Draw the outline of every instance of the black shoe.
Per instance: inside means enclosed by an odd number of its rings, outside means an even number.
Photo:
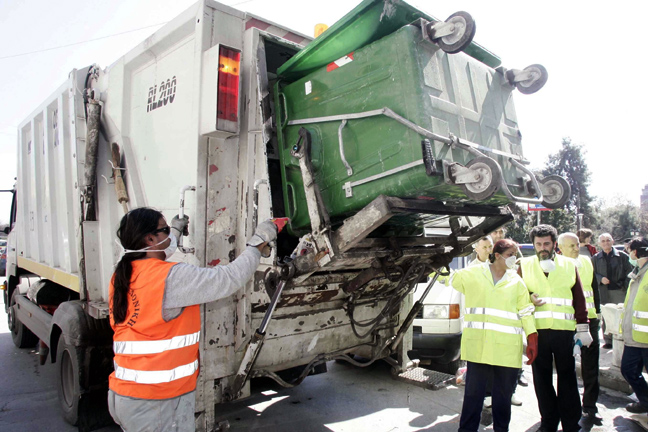
[[[599,426],[601,426],[603,422],[603,418],[596,412],[584,412],[582,418],[585,422]]]
[[[480,420],[480,424],[484,426],[488,426],[492,424],[493,422],[492,412],[491,409],[484,408],[482,411]]]
[[[612,344],[612,343],[605,342],[602,346],[602,348],[607,349],[611,349],[613,347]]]
[[[518,383],[520,386],[527,387],[529,384],[527,380],[524,376],[525,375],[521,375],[518,380]]]
[[[629,412],[637,414],[644,413],[648,413],[648,409],[644,407],[639,403],[638,402],[634,402],[626,405],[625,409]]]

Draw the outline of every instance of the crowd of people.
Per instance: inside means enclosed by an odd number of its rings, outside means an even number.
[[[508,431],[515,388],[521,377],[523,344],[526,339],[527,364],[532,365],[533,379],[541,420],[538,432],[556,432],[560,424],[564,432],[580,431],[583,420],[593,425],[602,425],[602,419],[598,412],[600,337],[601,324],[605,328],[600,305],[625,303],[620,325],[625,345],[620,371],[636,394],[638,401],[627,405],[626,410],[633,414],[648,413],[648,386],[641,372],[648,366],[648,276],[648,239],[642,237],[626,240],[624,251],[616,250],[611,234],[603,233],[598,237],[599,251],[591,244],[593,233],[588,229],[559,234],[551,225],[538,225],[528,234],[536,255],[521,258],[516,243],[506,238],[502,228],[475,243],[475,255],[469,266],[452,274],[450,284],[465,295],[465,320],[460,357],[467,361],[466,386],[460,422],[459,432],[477,431],[486,411],[491,413],[494,431]],[[584,388],[582,400],[579,395],[575,359],[578,354],[581,359],[581,372]],[[604,348],[611,348],[611,336],[604,331]],[[553,379],[554,367],[557,375],[557,389]]]

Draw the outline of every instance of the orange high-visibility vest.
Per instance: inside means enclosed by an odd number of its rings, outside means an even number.
[[[166,278],[172,266],[176,264],[152,258],[132,261],[133,268],[128,299],[129,304],[126,318],[122,323],[115,325],[112,311],[113,281],[110,285],[110,321],[114,332],[113,343],[115,371],[109,376],[109,388],[119,395],[142,399],[169,399],[195,390],[198,373],[199,339],[201,326],[200,317],[200,310],[198,305],[186,307],[178,317],[166,323],[162,316],[162,307]]]

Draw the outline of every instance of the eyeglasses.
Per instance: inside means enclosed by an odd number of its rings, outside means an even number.
[[[152,234],[156,234],[160,232],[165,233],[163,234],[169,235],[170,233],[170,228],[169,226],[165,226],[165,227],[157,229],[156,230],[152,232]]]

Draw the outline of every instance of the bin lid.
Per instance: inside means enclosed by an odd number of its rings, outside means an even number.
[[[363,0],[362,2],[307,46],[285,63],[278,70],[278,75],[290,81],[296,80],[319,68],[343,57],[354,51],[396,31],[403,26],[411,23],[422,17],[429,21],[440,21],[401,0]],[[496,69],[501,63],[501,59],[473,41],[463,52]]]

